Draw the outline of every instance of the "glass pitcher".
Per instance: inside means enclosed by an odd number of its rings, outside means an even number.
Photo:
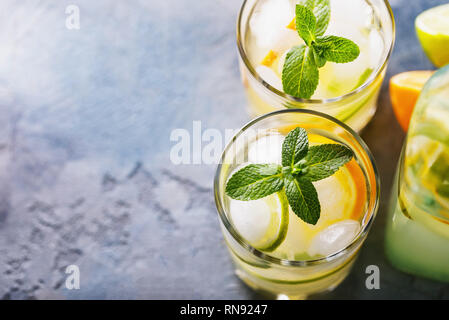
[[[417,103],[412,117],[406,142],[402,154],[393,188],[386,234],[386,254],[393,265],[402,271],[444,282],[449,282],[449,65],[435,73],[425,86]]]

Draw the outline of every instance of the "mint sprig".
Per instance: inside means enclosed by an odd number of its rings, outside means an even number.
[[[282,81],[284,92],[298,98],[309,99],[315,92],[319,82],[319,68],[324,67],[327,61],[338,63],[347,63],[356,59],[360,55],[360,50],[357,44],[350,40],[345,38],[334,36],[323,36],[328,27],[330,19],[331,11],[329,0],[303,0],[302,4],[296,6],[296,29],[299,35],[304,40],[305,45],[296,46],[290,49],[286,56],[282,74]]]
[[[314,225],[319,221],[321,208],[317,192],[312,182],[326,179],[334,174],[343,166],[353,158],[353,152],[345,146],[338,144],[326,144],[310,147],[306,130],[298,127],[290,132],[284,140],[282,148],[282,166],[277,164],[251,164],[239,170],[231,176],[226,185],[225,192],[232,199],[245,201],[256,200],[284,190],[289,204],[294,213],[305,222]]]

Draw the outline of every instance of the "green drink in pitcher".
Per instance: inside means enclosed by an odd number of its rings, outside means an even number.
[[[449,282],[449,65],[436,73],[427,83],[418,101],[413,114],[407,139],[402,155],[393,191],[386,236],[386,252],[389,259],[394,266],[403,271],[445,282]]]

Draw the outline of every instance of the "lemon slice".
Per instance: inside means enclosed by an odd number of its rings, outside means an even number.
[[[449,4],[438,6],[423,12],[416,18],[415,25],[418,37],[425,52],[434,65],[438,67],[441,67],[449,63]]]
[[[446,186],[449,181],[449,149],[442,144],[432,140],[427,137],[421,135],[411,138],[407,143],[407,153],[405,159],[403,178],[406,183],[401,192],[400,197],[401,204],[407,211],[408,215],[432,229],[441,230],[446,229],[446,232],[439,232],[449,236],[449,230],[445,224],[449,224],[448,218],[449,198],[446,192]]]
[[[232,222],[239,234],[255,248],[262,251],[271,252],[277,249],[285,239],[288,231],[289,213],[288,204],[285,193],[283,191],[262,199],[251,201],[245,201],[231,200],[230,205],[230,210]]]

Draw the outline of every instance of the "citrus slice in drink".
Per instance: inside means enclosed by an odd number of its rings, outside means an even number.
[[[415,25],[418,37],[425,52],[434,65],[438,67],[441,67],[449,63],[449,4],[435,7],[420,14],[416,19]]]
[[[438,201],[442,208],[441,212],[444,217],[449,219],[449,213],[447,212],[449,208],[449,149],[442,147],[442,149],[438,155],[433,162],[429,169],[429,173],[434,181],[433,185],[435,189],[435,199]]]
[[[403,130],[407,131],[414,108],[422,89],[434,72],[432,71],[411,71],[396,75],[390,79],[390,95],[391,101],[395,115]]]
[[[410,137],[407,143],[407,151],[403,168],[402,176],[405,184],[400,191],[399,199],[402,209],[413,219],[418,221],[431,230],[444,236],[449,238],[449,230],[447,227],[449,220],[448,210],[449,206],[449,195],[445,191],[446,186],[449,181],[449,149],[442,144],[427,137],[422,135]]]
[[[289,208],[285,194],[282,190],[281,192],[274,194],[262,199],[251,201],[247,201],[231,200],[229,205],[233,225],[242,237],[252,245],[256,249],[267,252],[271,252],[277,249],[285,239],[288,230],[289,214]]]
[[[437,216],[449,218],[448,210],[449,208],[449,193],[447,188],[449,184],[449,148],[438,142],[430,139],[425,136],[417,136],[409,138],[407,154],[406,158],[404,179],[410,185],[416,185],[415,179],[418,178],[423,187],[420,197],[427,197],[427,203],[432,206]]]

